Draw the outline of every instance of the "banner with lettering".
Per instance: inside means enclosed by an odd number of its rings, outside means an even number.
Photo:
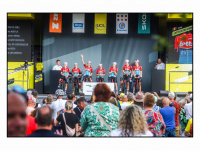
[[[128,34],[128,14],[116,14],[116,34]]]
[[[138,34],[150,34],[150,14],[146,13],[141,13],[143,14],[138,14]]]
[[[94,30],[94,34],[106,34],[107,22],[107,14],[95,14]]]
[[[85,14],[72,14],[72,32],[75,33],[84,33],[85,29],[85,24],[84,26],[85,22],[84,24],[85,20]]]
[[[60,13],[52,13],[51,12],[50,17],[49,21],[50,19],[49,24],[49,32],[54,33],[62,33],[62,14]]]

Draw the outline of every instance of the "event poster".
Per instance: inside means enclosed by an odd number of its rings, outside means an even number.
[[[94,30],[94,34],[106,34],[107,22],[107,14],[95,14]]]
[[[128,14],[116,14],[116,34],[128,34]]]
[[[50,19],[49,24],[49,32],[56,33],[62,33],[62,14],[60,13],[52,13],[51,12],[50,17],[49,21]]]
[[[192,21],[190,24],[190,22],[188,23],[168,23],[168,38],[169,42],[171,45],[170,49],[168,51],[168,63],[172,63],[187,64],[192,64],[193,60],[193,28]]]
[[[72,32],[75,33],[84,33],[85,29],[85,22],[84,24],[85,20],[85,14],[72,14]]]

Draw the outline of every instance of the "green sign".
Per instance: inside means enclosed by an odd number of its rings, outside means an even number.
[[[150,34],[150,14],[146,13],[141,13],[143,14],[138,14],[138,34]]]

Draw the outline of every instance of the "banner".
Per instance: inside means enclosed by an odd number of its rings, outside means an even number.
[[[150,14],[142,13],[143,14],[138,14],[138,34],[150,34]]]
[[[128,34],[128,14],[116,14],[116,34]]]
[[[50,17],[49,21],[50,19],[49,24],[49,32],[56,33],[62,33],[62,14],[61,13],[57,14],[59,13],[52,13],[51,12]]]
[[[84,25],[85,19],[85,14],[72,14],[72,32],[75,33],[84,33],[85,27],[85,23]]]
[[[107,14],[95,14],[95,18],[94,29],[94,34],[106,34],[107,20]]]
[[[86,95],[92,95],[94,89],[96,85],[100,83],[100,82],[84,82],[83,85],[83,93]],[[103,83],[104,83],[109,87],[111,91],[114,91],[114,83],[106,82],[101,82]]]

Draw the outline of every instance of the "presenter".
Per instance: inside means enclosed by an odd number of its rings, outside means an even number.
[[[160,58],[159,60],[158,58],[158,64],[157,62],[154,68],[154,69],[161,70],[165,70],[165,65]]]
[[[112,79],[115,85],[116,93],[117,95],[118,93],[117,80],[117,76],[118,68],[116,67],[117,63],[115,62],[113,62],[113,66],[111,68],[110,66],[109,73],[109,80],[107,81],[112,82]]]
[[[53,68],[52,70],[61,70],[62,68],[62,66],[60,66],[60,60],[58,60],[57,59],[56,64]]]

